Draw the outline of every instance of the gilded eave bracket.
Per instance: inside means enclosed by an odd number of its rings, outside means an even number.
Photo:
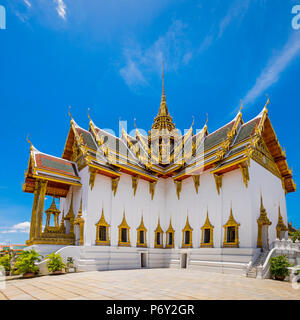
[[[89,184],[91,188],[91,190],[93,190],[95,182],[95,180],[97,172],[95,169],[91,168],[89,168],[90,175]]]
[[[246,189],[248,186],[248,182],[250,178],[249,176],[249,172],[247,163],[243,163],[245,164],[239,164],[239,168],[240,168],[243,179],[244,185],[245,183]]]
[[[198,192],[200,184],[200,175],[193,175],[192,177],[193,179],[196,192],[198,195]]]
[[[176,188],[176,192],[178,200],[180,199],[180,195],[182,188],[182,181],[174,181]]]
[[[134,193],[134,197],[136,194],[136,193],[138,185],[139,180],[139,176],[132,176],[132,186]]]
[[[218,174],[214,174],[215,181],[218,194],[220,194],[220,190],[222,187],[222,182],[223,174],[217,175]]]
[[[118,184],[120,180],[120,177],[116,177],[118,178],[113,178],[111,179],[112,185],[112,190],[115,197],[118,188]]]
[[[151,196],[151,200],[155,199],[154,198],[155,190],[157,183],[157,181],[152,181],[154,182],[149,182],[149,191]]]

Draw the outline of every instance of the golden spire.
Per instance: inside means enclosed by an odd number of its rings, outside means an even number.
[[[165,89],[164,82],[164,60],[162,63],[162,92],[161,103],[161,107],[164,103],[166,105]]]
[[[152,129],[162,130],[163,129],[167,129],[171,131],[176,128],[175,127],[171,116],[170,116],[166,102],[165,90],[164,81],[164,63],[163,61],[162,78],[162,92],[161,101],[158,113],[154,123],[152,126]]]
[[[57,209],[55,201],[55,196],[53,196],[52,204],[51,205],[48,210],[44,211],[47,213],[48,212],[61,212]]]
[[[158,115],[162,116],[166,116],[169,115],[168,109],[166,103],[165,89],[164,82],[164,63],[163,61],[162,76],[162,91],[161,102]]]

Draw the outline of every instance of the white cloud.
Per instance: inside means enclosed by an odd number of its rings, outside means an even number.
[[[53,1],[57,3],[57,5],[56,10],[58,14],[62,19],[66,20],[66,7],[67,9],[66,5],[63,0],[55,0]]]
[[[31,7],[31,3],[27,0],[24,0],[24,3],[30,8]]]
[[[178,20],[173,22],[165,34],[161,36],[151,45],[148,48],[142,49],[136,44],[127,44],[127,45],[123,52],[126,62],[125,66],[121,68],[120,73],[127,85],[131,87],[148,84],[147,83],[145,74],[153,72],[161,74],[162,70],[162,61],[165,61],[166,70],[171,71],[177,71],[180,67],[180,66],[188,64],[191,59],[193,54],[189,47],[189,43],[186,39],[184,31],[187,26]]]
[[[245,0],[243,1],[239,0],[235,2],[234,2],[232,6],[230,7],[228,12],[226,16],[222,19],[219,25],[219,32],[218,37],[222,36],[225,30],[231,23],[237,19],[242,20],[247,12],[250,2],[250,0]]]
[[[135,62],[131,60],[128,60],[126,66],[121,69],[120,72],[121,75],[125,81],[127,85],[131,87],[138,83],[139,84],[146,84],[146,81],[142,73]]]
[[[0,231],[1,234],[14,233],[29,233],[30,229],[30,222],[25,221],[27,222],[22,222],[14,225],[11,227],[6,228],[2,228]]]
[[[203,40],[197,52],[199,54],[208,49],[214,42],[216,40],[220,39],[223,35],[226,29],[233,23],[241,22],[245,16],[248,10],[250,4],[250,0],[236,0],[229,8],[226,14],[220,21],[218,25],[218,29],[217,31],[212,27]]]
[[[285,45],[281,51],[270,59],[265,67],[257,79],[255,84],[248,92],[243,100],[244,104],[251,103],[263,93],[272,85],[276,83],[279,79],[282,72],[287,68],[289,64],[300,52],[300,35],[298,32],[294,32],[290,37]]]

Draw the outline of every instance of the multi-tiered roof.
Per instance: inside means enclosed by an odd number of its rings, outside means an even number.
[[[123,172],[150,182],[154,182],[161,178],[173,177],[174,182],[179,182],[187,178],[208,170],[217,177],[232,170],[238,169],[242,170],[245,183],[247,183],[247,163],[253,159],[282,180],[283,188],[288,192],[294,192],[296,188],[293,177],[286,160],[286,155],[279,143],[269,118],[267,109],[268,101],[261,112],[253,119],[245,123],[242,117],[241,108],[234,119],[219,129],[209,134],[206,123],[200,132],[193,134],[193,124],[185,135],[180,135],[168,110],[163,80],[162,96],[159,110],[148,136],[143,135],[137,128],[134,137],[129,135],[123,128],[121,138],[109,133],[96,126],[90,117],[89,129],[85,130],[78,125],[72,117],[69,132],[62,157],[58,158],[42,153],[32,146],[31,147],[28,169],[25,175],[25,183],[23,187],[25,192],[34,192],[35,179],[49,180],[47,194],[65,197],[70,186],[81,186],[79,171],[88,166],[91,174],[90,184],[92,187],[97,173],[116,179],[120,177]]]

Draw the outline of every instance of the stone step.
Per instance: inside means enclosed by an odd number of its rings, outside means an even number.
[[[256,279],[257,275],[255,274],[249,274],[248,272],[247,277]]]

